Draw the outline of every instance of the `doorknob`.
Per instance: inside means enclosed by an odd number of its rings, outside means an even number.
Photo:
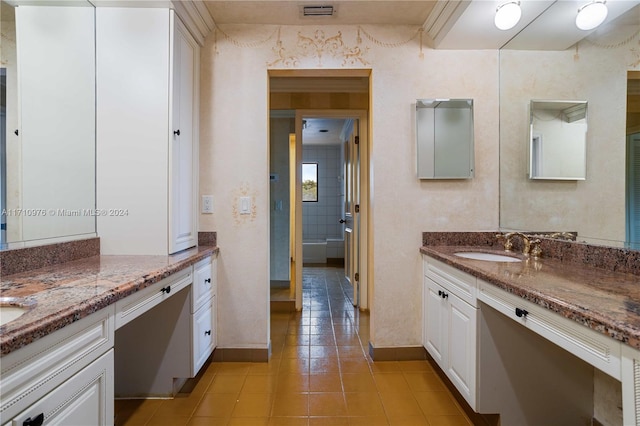
[[[346,222],[344,219],[340,219],[339,222],[340,223],[342,224]]]

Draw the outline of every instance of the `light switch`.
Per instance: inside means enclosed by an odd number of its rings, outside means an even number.
[[[202,195],[201,213],[206,214],[212,214],[213,212],[213,196],[211,195]]]
[[[239,202],[239,211],[241,215],[245,215],[250,214],[251,210],[251,198],[249,197],[240,197]]]

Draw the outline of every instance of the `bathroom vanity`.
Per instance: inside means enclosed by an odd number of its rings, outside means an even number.
[[[640,424],[640,411],[637,403],[640,390],[640,318],[637,308],[640,302],[639,276],[632,273],[611,271],[549,258],[536,259],[513,253],[506,253],[496,246],[434,246],[422,246],[423,262],[423,345],[472,409],[479,413],[500,413],[502,424],[586,424],[602,410],[599,392],[603,384],[622,394],[622,425]],[[514,262],[479,260],[460,257],[457,253],[471,251],[514,257]],[[620,406],[607,406],[609,419],[620,416]]]
[[[65,424],[113,424],[114,396],[129,397],[172,396],[189,377],[194,377],[215,348],[217,292],[216,279],[217,248],[201,247],[184,251],[172,256],[96,256],[34,271],[5,276],[0,283],[3,298],[9,296],[30,301],[33,305],[22,315],[0,327],[1,369],[0,424],[40,425],[44,421]]]

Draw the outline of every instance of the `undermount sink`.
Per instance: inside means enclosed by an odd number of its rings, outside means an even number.
[[[27,299],[12,297],[0,297],[0,326],[4,325],[18,318],[31,309],[35,304],[35,302]]]
[[[493,253],[479,252],[457,252],[453,255],[460,257],[469,259],[486,261],[497,262],[521,262],[521,259],[515,257],[504,255],[497,254]]]

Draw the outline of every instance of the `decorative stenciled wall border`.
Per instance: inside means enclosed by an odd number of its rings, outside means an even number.
[[[270,35],[260,41],[242,42],[233,37],[221,27],[216,27],[215,40],[217,53],[217,41],[219,36],[237,47],[244,48],[256,48],[274,43],[271,49],[274,57],[266,62],[267,67],[295,68],[300,66],[302,61],[311,59],[316,61],[316,66],[320,68],[324,66],[326,58],[330,58],[344,67],[370,66],[370,61],[367,56],[371,46],[363,41],[363,37],[370,43],[383,48],[399,48],[419,39],[419,55],[423,59],[423,28],[408,28],[410,34],[407,39],[399,42],[390,42],[381,40],[370,33],[361,26],[356,27],[355,43],[349,43],[341,30],[313,28],[298,30],[295,37],[286,37],[286,42],[283,38],[282,33],[291,27],[278,26]]]
[[[633,47],[629,49],[632,57],[627,65],[631,68],[636,68],[640,67],[640,29],[635,29],[634,27],[632,34],[621,40],[615,40],[607,42],[602,38],[596,37],[587,37],[575,45],[575,49],[574,60],[579,60],[579,45],[583,42],[596,48],[609,50],[623,48],[631,43]]]

